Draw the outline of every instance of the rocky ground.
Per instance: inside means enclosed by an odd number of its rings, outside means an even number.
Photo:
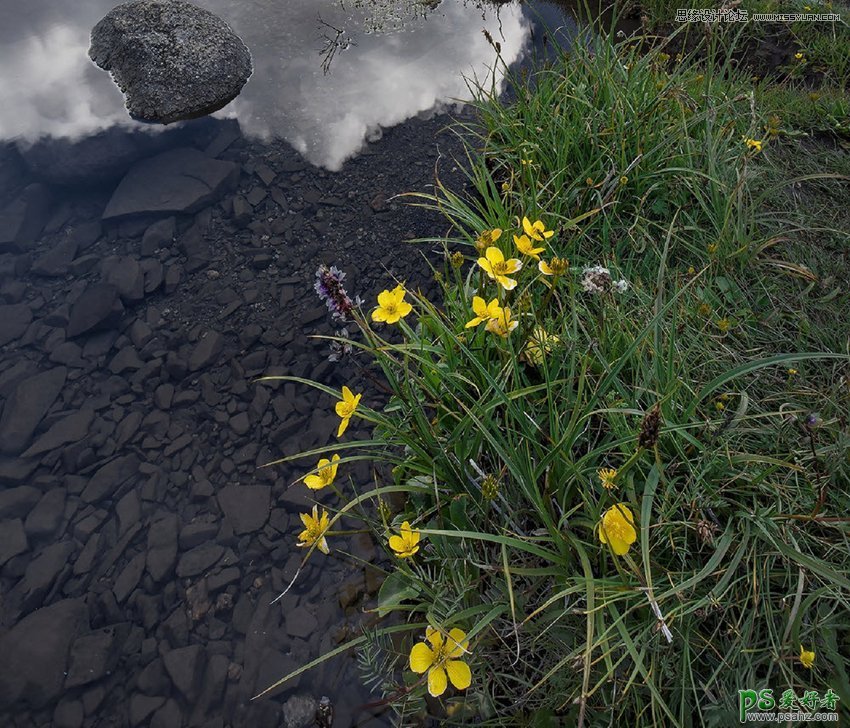
[[[366,536],[336,537],[330,558],[317,553],[285,598],[270,605],[294,574],[303,552],[295,547],[300,513],[312,503],[307,487],[291,483],[311,466],[260,468],[275,458],[328,443],[339,424],[330,397],[291,383],[255,383],[256,377],[275,373],[302,376],[378,396],[375,386],[352,361],[328,362],[328,343],[307,337],[335,330],[311,285],[321,261],[346,270],[348,290],[368,303],[396,277],[428,289],[430,276],[420,247],[402,241],[446,229],[438,215],[389,199],[399,192],[428,190],[439,153],[441,177],[457,187],[463,183],[450,155],[462,156],[453,134],[436,134],[449,119],[441,116],[393,128],[337,174],[309,167],[284,143],[261,145],[244,140],[233,122],[205,123],[203,135],[183,131],[178,147],[134,163],[120,182],[97,186],[90,177],[69,188],[41,183],[8,148],[0,167],[0,556],[0,724],[11,727],[152,726],[288,726],[312,726],[316,700],[327,694],[335,705],[335,726],[382,724],[360,708],[373,698],[362,689],[351,655],[304,674],[266,701],[248,700],[287,672],[336,646],[357,630],[380,582],[377,570],[365,570],[343,552],[374,563],[379,551]],[[345,472],[363,485],[372,478],[365,462]],[[68,172],[68,155],[46,160]],[[366,437],[369,431],[351,426],[351,437]]]

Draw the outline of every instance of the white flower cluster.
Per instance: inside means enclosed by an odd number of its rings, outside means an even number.
[[[629,283],[624,279],[616,281],[613,280],[609,269],[599,265],[584,268],[581,283],[585,292],[593,294],[599,294],[614,291],[622,293],[629,289]]]

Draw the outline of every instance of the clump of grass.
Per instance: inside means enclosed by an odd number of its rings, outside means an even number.
[[[445,723],[599,725],[730,725],[737,721],[739,688],[834,690],[846,704],[850,699],[846,661],[850,580],[847,567],[850,446],[846,417],[849,351],[826,340],[818,351],[789,336],[768,340],[757,290],[782,267],[766,254],[778,245],[758,162],[777,142],[763,135],[752,95],[728,94],[729,84],[683,61],[669,71],[666,58],[581,37],[568,55],[524,80],[512,77],[517,100],[505,106],[491,89],[474,88],[481,126],[464,128],[469,151],[469,194],[444,188],[413,199],[441,210],[452,225],[448,236],[430,239],[445,246],[446,264],[437,272],[444,300],[432,302],[400,285],[382,292],[371,314],[353,313],[363,340],[349,342],[378,365],[391,398],[382,409],[367,408],[355,395],[314,384],[336,402],[341,422],[360,417],[374,424],[372,437],[284,458],[323,457],[311,482],[329,484],[353,460],[367,458],[392,466],[391,478],[339,505],[327,518],[310,514],[299,538],[310,550],[334,548],[335,526],[343,516],[358,515],[384,545],[391,568],[379,595],[377,613],[406,623],[385,623],[346,646],[366,645],[361,662],[380,694],[406,720],[433,716]],[[815,370],[828,371],[829,388],[811,387]],[[800,648],[816,653],[813,667],[801,664]],[[386,499],[402,496],[395,510]]]

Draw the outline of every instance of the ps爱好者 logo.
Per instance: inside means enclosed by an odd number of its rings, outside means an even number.
[[[839,701],[839,696],[830,689],[822,696],[818,691],[808,690],[799,695],[790,689],[785,690],[779,698],[775,698],[773,689],[746,689],[739,691],[739,717],[741,723],[756,722],[769,722],[786,723],[790,721],[838,722],[837,706]]]

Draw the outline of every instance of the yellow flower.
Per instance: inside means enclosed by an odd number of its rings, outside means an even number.
[[[428,626],[426,630],[426,642],[419,642],[413,645],[409,657],[410,669],[418,674],[427,673],[428,691],[431,696],[438,697],[444,693],[447,687],[447,677],[457,690],[466,690],[472,682],[471,671],[467,663],[459,659],[468,653],[468,641],[464,632],[457,628],[452,629],[445,640],[440,632]]]
[[[727,333],[731,327],[731,323],[728,318],[724,318],[717,320],[716,324],[719,330],[723,333]]]
[[[521,159],[521,165],[523,166],[527,166],[533,164],[532,160],[528,159]]]
[[[329,526],[329,518],[327,512],[323,510],[320,518],[318,511],[318,506],[314,505],[312,511],[312,517],[306,513],[299,514],[305,529],[298,536],[299,542],[298,547],[307,547],[311,546],[315,543],[317,548],[325,554],[329,554],[329,549],[324,535]]]
[[[538,366],[543,362],[545,355],[551,353],[553,347],[561,341],[557,335],[547,333],[544,328],[538,325],[535,328],[525,348],[524,353],[526,360],[533,365]]]
[[[694,267],[695,266],[689,266],[687,273],[687,274],[691,276],[695,275],[696,271]]]
[[[363,394],[354,395],[347,386],[342,386],[342,401],[336,403],[335,408],[336,413],[341,419],[337,435],[339,439],[348,427],[349,421],[356,409]]]
[[[476,315],[473,319],[466,323],[465,328],[470,328],[478,325],[483,322],[488,321],[499,316],[502,310],[500,306],[497,298],[493,298],[488,305],[483,298],[474,295],[472,305],[473,310]]]
[[[320,459],[317,466],[317,472],[309,474],[303,478],[304,481],[308,488],[315,490],[319,490],[332,484],[336,476],[338,467],[337,463],[340,459],[338,454],[332,455],[332,461],[327,459]]]
[[[403,300],[406,293],[405,289],[400,285],[391,291],[387,290],[382,291],[377,297],[378,307],[372,313],[371,317],[374,322],[385,322],[389,324],[397,323],[401,319],[408,315],[412,310],[412,305]]]
[[[601,469],[597,472],[602,485],[607,491],[613,490],[616,486],[614,482],[617,475],[617,470],[608,468],[609,469]]]
[[[788,368],[787,373],[790,377],[795,375],[798,374],[798,370],[797,370],[793,368]]]
[[[799,61],[804,61],[805,57],[803,53],[801,52],[796,52],[794,58]]]
[[[708,303],[702,302],[698,307],[698,314],[703,317],[707,317],[711,312],[711,307]]]
[[[762,151],[763,145],[763,141],[759,140],[752,139],[744,137],[744,141],[749,149],[753,149],[757,152]]]
[[[544,248],[534,248],[531,240],[526,235],[518,236],[514,235],[513,238],[517,247],[522,254],[527,255],[536,259],[539,260],[539,253],[544,251]]]
[[[485,327],[486,330],[499,336],[505,339],[518,325],[518,321],[511,318],[511,313],[510,308],[506,307],[501,309],[498,316],[489,320]]]
[[[707,246],[707,251],[710,255],[714,255],[717,251],[718,247],[718,243],[712,243]]]
[[[523,217],[522,224],[524,232],[532,239],[539,242],[554,236],[554,230],[549,230],[547,231],[542,221],[538,220],[533,223],[531,223],[527,217]]]
[[[553,257],[548,264],[546,261],[540,260],[538,264],[538,268],[541,273],[548,276],[559,276],[564,274],[569,268],[569,263],[568,259],[564,258]]]
[[[812,669],[815,661],[815,651],[807,651],[801,644],[800,649],[800,654],[799,658],[802,665],[808,669]]]
[[[391,535],[389,539],[389,547],[401,558],[406,558],[412,556],[418,552],[419,548],[419,543],[421,535],[419,531],[412,530],[409,521],[404,521],[401,526],[400,531],[400,535]]]
[[[722,411],[725,410],[725,404],[721,401],[716,401],[715,403],[715,407],[718,411]]]
[[[621,556],[627,553],[631,544],[636,541],[637,533],[634,527],[634,517],[626,503],[617,503],[603,513],[599,531],[599,539],[604,544],[609,544],[615,554]]]
[[[476,240],[475,243],[476,249],[480,252],[482,252],[500,238],[502,233],[502,229],[497,228],[489,230],[484,230]]]
[[[503,253],[498,248],[491,246],[486,249],[485,256],[478,259],[478,265],[487,273],[488,277],[496,281],[507,290],[513,290],[518,283],[513,279],[506,276],[518,272],[522,267],[522,262],[517,259],[505,259]]]

